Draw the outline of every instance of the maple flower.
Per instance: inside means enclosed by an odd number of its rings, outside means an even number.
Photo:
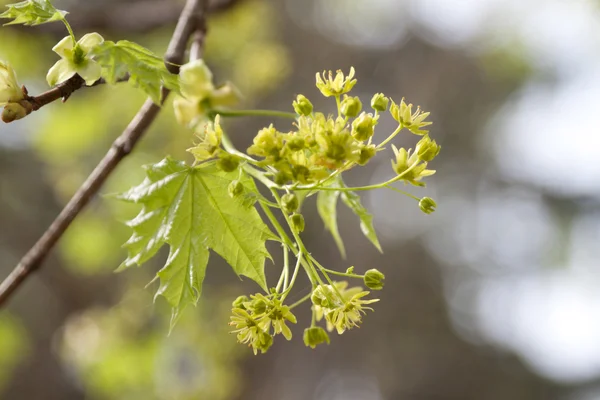
[[[97,46],[104,42],[103,37],[97,33],[90,33],[83,36],[77,43],[73,43],[72,37],[68,36],[64,38],[56,45],[51,49],[62,58],[52,66],[47,75],[47,81],[50,86],[54,86],[67,80],[76,74],[82,77],[85,81],[86,85],[90,86],[98,80],[101,76],[101,68],[99,64],[88,57],[88,53]]]
[[[326,71],[323,72],[322,77],[318,72],[316,75],[316,85],[317,87],[325,97],[335,96],[339,96],[342,94],[347,93],[353,88],[357,81],[356,79],[351,79],[354,77],[355,71],[353,67],[351,67],[348,75],[344,76],[343,72],[340,70],[337,71],[334,79],[333,76],[332,71],[328,71],[328,76],[326,76]]]
[[[177,96],[173,103],[176,118],[179,123],[186,126],[195,125],[205,119],[206,119],[208,111],[214,108],[223,107],[229,107],[234,105],[240,100],[240,95],[236,88],[229,82],[216,88],[213,82],[213,77],[212,73],[203,60],[199,59],[183,65],[180,69],[181,91],[182,96]]]

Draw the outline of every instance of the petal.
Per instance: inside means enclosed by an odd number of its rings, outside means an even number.
[[[241,97],[240,93],[234,85],[228,82],[213,91],[210,97],[211,105],[217,108],[222,107],[228,107],[236,105],[240,101]]]
[[[73,49],[73,41],[70,36],[68,36],[64,38],[53,47],[52,50],[60,56],[64,58],[65,57],[69,57]]]
[[[96,46],[104,42],[103,36],[95,32],[94,33],[90,33],[83,36],[77,43],[81,48],[84,52],[88,53],[90,51]]]
[[[64,59],[61,59],[54,64],[49,71],[46,78],[49,85],[54,86],[67,80],[73,76],[77,72],[71,66],[68,60]]]
[[[101,68],[99,64],[91,60],[87,60],[87,61],[77,69],[77,73],[86,81],[86,86],[90,86],[100,79],[101,75]]]
[[[182,66],[180,70],[180,74],[182,94],[183,94],[187,97],[194,98],[205,98],[214,90],[214,86],[212,82],[213,77],[212,73],[203,60],[199,59]]]
[[[180,97],[177,97],[174,101],[173,104],[175,116],[179,124],[187,126],[191,123],[198,114],[197,102]]]

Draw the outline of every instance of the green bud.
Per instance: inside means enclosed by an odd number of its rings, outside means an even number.
[[[419,206],[422,212],[427,213],[425,214],[430,214],[434,212],[437,206],[436,202],[432,199],[428,197],[423,197],[419,202]]]
[[[244,190],[244,187],[242,183],[237,180],[234,180],[229,184],[228,189],[228,193],[230,197],[234,198],[242,194]]]
[[[287,183],[291,178],[288,174],[282,171],[280,171],[276,173],[273,180],[277,185],[283,185]]]
[[[363,112],[360,116],[353,121],[352,126],[352,135],[358,140],[363,141],[368,139],[372,136],[374,132],[374,128],[377,123],[377,119],[376,121],[371,114],[367,114]]]
[[[359,98],[357,97],[345,96],[341,104],[341,112],[347,117],[353,118],[357,116],[360,112],[362,108],[362,104]]]
[[[349,274],[353,274],[354,272],[354,266],[350,266],[352,267],[347,268],[346,273]]]
[[[369,289],[376,290],[381,290],[384,285],[383,279],[384,281],[385,277],[381,272],[376,269],[369,269],[365,274],[363,279],[365,284]]]
[[[294,137],[287,141],[286,144],[288,148],[292,151],[297,151],[301,150],[305,148],[305,141],[302,137],[294,136]]]
[[[360,151],[358,163],[360,165],[365,165],[376,153],[376,147],[373,145],[368,145],[361,148]]]
[[[283,195],[281,199],[284,211],[287,213],[291,213],[295,212],[298,208],[299,206],[299,202],[297,196],[293,193],[288,193],[284,195]]]
[[[238,308],[245,309],[244,303],[249,301],[249,299],[247,296],[243,295],[236,298],[232,304],[233,309],[234,308]]]
[[[390,100],[381,93],[376,93],[371,100],[371,106],[374,110],[382,112],[385,112],[387,109],[389,101]]]
[[[262,354],[266,353],[273,343],[273,337],[269,333],[262,331],[261,330],[258,334],[258,338],[255,344],[254,345],[254,352],[255,356],[257,354],[257,350],[260,350]]]
[[[328,287],[323,285],[319,285],[313,291],[311,295],[311,301],[314,305],[327,308],[334,304],[333,295],[332,291]]]
[[[328,334],[323,328],[314,326],[316,327],[305,328],[304,332],[303,339],[306,346],[314,349],[318,345],[324,343],[330,344],[330,340]]]
[[[439,153],[441,149],[441,146],[436,144],[435,140],[431,140],[428,135],[425,135],[418,143],[415,150],[420,160],[425,161],[432,161]]]
[[[23,118],[28,115],[27,109],[18,103],[8,103],[4,108],[2,112],[2,121],[6,123],[12,122]]]
[[[295,111],[298,115],[308,116],[312,113],[313,109],[313,106],[311,102],[304,96],[300,94],[300,95],[297,96],[297,100],[293,102],[293,107]]]
[[[237,169],[239,165],[239,161],[238,157],[230,154],[226,152],[222,152],[219,154],[219,158],[217,162],[217,167],[222,170],[226,172],[231,172]]]
[[[291,217],[292,224],[295,230],[299,233],[304,231],[305,227],[305,222],[304,218],[302,214],[294,213]]]
[[[294,178],[298,181],[302,183],[307,183],[309,180],[311,174],[310,170],[306,166],[300,165],[296,165],[293,169]]]

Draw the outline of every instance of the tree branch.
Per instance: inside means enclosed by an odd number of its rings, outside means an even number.
[[[11,273],[0,285],[0,308],[4,305],[15,291],[34,271],[38,269],[56,243],[79,213],[97,192],[122,159],[130,153],[137,142],[152,123],[160,111],[160,107],[148,99],[121,135],[116,139],[111,148],[42,236],[26,254]],[[180,16],[174,33],[169,46],[169,51],[165,58],[167,67],[172,63],[181,64],[184,58],[186,46],[196,27],[203,26],[207,0],[188,0]],[[169,91],[163,87],[162,93],[163,102]]]

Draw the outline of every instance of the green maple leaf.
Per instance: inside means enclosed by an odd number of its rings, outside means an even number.
[[[362,204],[360,198],[356,193],[349,191],[319,191],[317,202],[317,209],[327,229],[330,231],[343,258],[347,257],[346,256],[344,244],[338,229],[337,220],[337,207],[338,199],[340,196],[342,200],[359,218],[361,231],[381,253],[382,249],[376,234],[373,223],[373,217]],[[346,187],[341,178],[339,178],[329,186],[332,187],[344,188]]]
[[[167,158],[156,164],[146,166],[147,178],[139,185],[119,196],[121,199],[143,205],[141,212],[127,224],[135,231],[124,246],[128,249],[128,258],[120,265],[119,270],[143,263],[154,256],[165,243],[171,247],[165,266],[156,274],[161,284],[155,296],[163,296],[173,308],[173,323],[188,304],[196,304],[199,299],[211,249],[224,258],[238,275],[244,275],[257,282],[263,289],[267,289],[264,267],[266,258],[271,258],[265,247],[266,240],[275,238],[261,219],[253,204],[248,204],[245,197],[231,198],[228,193],[228,185],[238,178],[238,171],[228,173],[218,170],[213,162],[190,168],[185,163]],[[246,175],[239,179],[247,193],[258,193],[253,180]]]
[[[117,42],[105,41],[94,49],[89,55],[102,66],[102,77],[109,83],[113,84],[128,75],[130,84],[144,91],[156,104],[160,104],[161,94],[161,85],[179,93],[179,79],[178,75],[171,74],[166,68],[162,59],[151,51],[135,43],[126,40],[122,40]]]
[[[346,258],[345,246],[339,232],[337,221],[337,204],[340,193],[339,191],[322,190],[318,193],[317,202],[317,209],[320,216],[323,221],[325,226],[330,232],[343,258]],[[339,187],[339,182],[335,180],[329,187]]]
[[[21,24],[32,26],[51,22],[64,20],[64,16],[68,14],[66,11],[57,10],[49,0],[29,0],[7,5],[8,10],[0,14],[0,18],[13,19],[13,21],[7,23],[4,25]]]

